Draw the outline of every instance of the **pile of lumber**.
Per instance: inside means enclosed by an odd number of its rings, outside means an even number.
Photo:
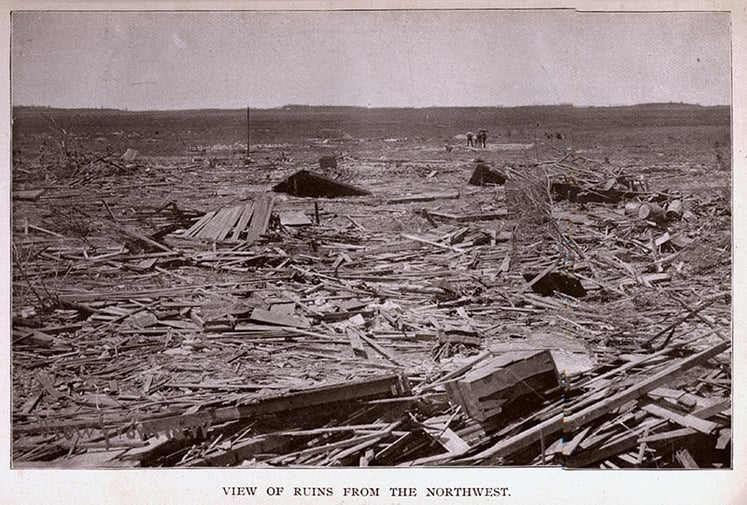
[[[143,181],[138,174],[47,187],[32,199],[14,200],[13,275],[13,463],[17,466],[385,466],[529,464],[580,467],[718,467],[731,465],[730,293],[721,289],[730,283],[730,217],[725,202],[715,195],[676,195],[683,208],[680,219],[654,220],[625,212],[625,203],[560,201],[538,190],[531,212],[520,212],[503,186],[467,187],[464,172],[421,178],[419,189],[366,166],[367,187],[389,186],[388,193],[310,203],[302,197],[268,198],[273,179],[251,194],[235,191],[237,171],[209,171],[196,181],[188,180],[183,166],[163,166],[160,180]],[[599,172],[584,162],[567,158],[537,165],[557,168],[574,163],[575,174]],[[662,193],[636,188],[635,201],[653,201]],[[116,195],[116,188],[137,186],[143,191]]]

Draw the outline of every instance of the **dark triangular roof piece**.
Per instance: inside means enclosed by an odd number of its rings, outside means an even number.
[[[294,196],[311,197],[328,197],[351,196],[369,195],[370,192],[354,186],[337,181],[321,175],[304,170],[300,170],[273,187],[273,191],[286,193]]]

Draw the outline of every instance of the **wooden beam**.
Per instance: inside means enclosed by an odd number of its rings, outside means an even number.
[[[655,375],[636,384],[598,403],[591,405],[583,410],[574,414],[568,415],[562,412],[525,431],[503,440],[478,454],[464,460],[468,462],[479,461],[492,457],[504,457],[519,451],[538,441],[543,437],[548,437],[560,431],[573,432],[629,401],[637,398],[660,386],[673,380],[683,372],[721,353],[730,347],[730,343],[724,342],[682,360]]]
[[[687,428],[691,428],[697,431],[708,435],[712,433],[721,426],[716,423],[702,419],[691,414],[687,415],[683,415],[655,404],[643,405],[643,410],[653,415],[663,418]]]

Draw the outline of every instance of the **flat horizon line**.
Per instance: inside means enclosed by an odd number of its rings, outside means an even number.
[[[321,105],[287,104],[281,106],[269,107],[214,107],[159,109],[138,109],[111,107],[67,107],[47,105],[31,105],[21,104],[12,106],[13,109],[33,109],[56,110],[108,111],[137,113],[142,112],[184,112],[207,111],[236,111],[249,109],[259,111],[274,111],[308,109],[351,109],[374,110],[418,110],[441,109],[511,109],[534,108],[579,108],[583,109],[602,108],[626,108],[658,106],[716,108],[731,107],[731,103],[705,105],[697,103],[683,102],[641,102],[632,104],[586,105],[579,105],[571,103],[519,105],[512,106],[498,105],[441,105],[419,106],[379,106],[373,107],[357,105]]]

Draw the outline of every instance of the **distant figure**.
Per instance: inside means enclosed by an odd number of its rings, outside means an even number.
[[[473,147],[474,145],[473,141],[474,135],[474,133],[470,131],[466,133],[467,143],[467,147]]]
[[[477,143],[478,147],[486,148],[487,134],[487,130],[481,130],[478,132],[477,139]]]

